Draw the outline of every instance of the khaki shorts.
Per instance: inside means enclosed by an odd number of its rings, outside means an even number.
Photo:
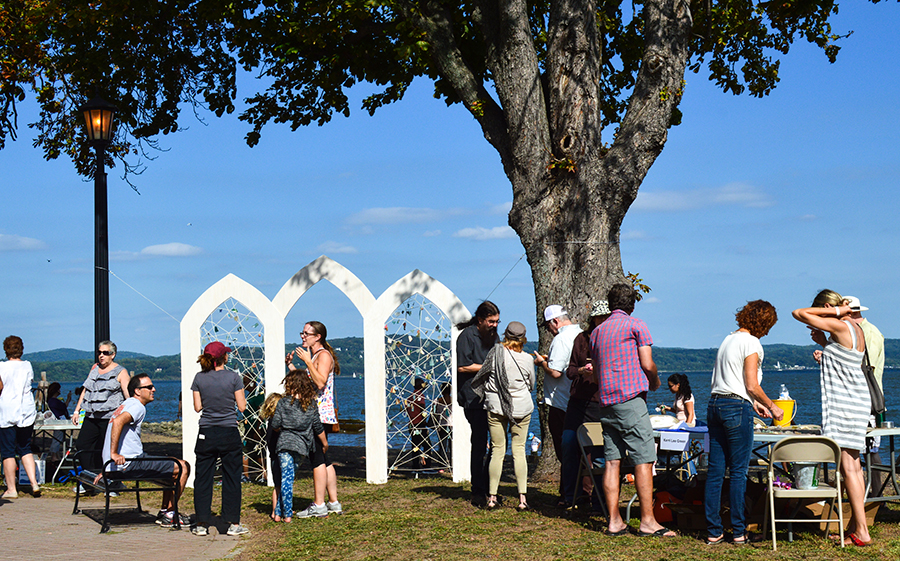
[[[600,411],[603,428],[604,444],[604,451],[607,461],[620,460],[626,456],[632,465],[639,465],[656,461],[656,451],[654,438],[645,399],[639,395],[625,402],[608,406],[601,407]]]

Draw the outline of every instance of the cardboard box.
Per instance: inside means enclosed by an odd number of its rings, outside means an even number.
[[[687,504],[667,503],[662,506],[671,510],[674,515],[676,526],[679,530],[688,531],[703,530],[707,528],[707,524],[704,506],[696,504]]]
[[[834,517],[836,513],[830,514],[827,501],[822,501],[816,502],[808,501],[805,505],[801,507],[797,517],[808,517],[812,519],[824,520],[827,516]],[[865,509],[867,526],[871,527],[874,523],[875,517],[882,503],[874,502],[865,504]],[[851,513],[850,504],[846,501],[842,502],[843,511],[844,529],[847,530]],[[820,522],[819,527],[820,531],[825,531],[829,524],[825,522]],[[837,521],[830,524],[831,530],[837,530]]]

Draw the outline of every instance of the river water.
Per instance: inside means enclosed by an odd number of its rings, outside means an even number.
[[[821,424],[821,410],[819,375],[818,370],[765,371],[761,386],[770,398],[777,398],[782,384],[786,385],[796,404],[795,424]],[[335,392],[341,419],[353,419],[364,420],[364,379],[344,375],[335,377]],[[147,407],[147,422],[177,421],[180,381],[153,381],[157,389],[156,400]],[[900,393],[894,390],[900,386],[900,369],[885,369],[883,383],[888,411],[887,419],[900,423]],[[711,372],[685,372],[690,381],[695,398],[695,409],[700,420],[705,419],[707,403],[710,395]],[[673,395],[667,390],[666,379],[669,373],[661,373],[662,384],[659,390],[648,395],[648,407],[651,414],[655,413],[654,408],[660,404],[672,405]],[[339,433],[329,436],[329,443],[340,446],[365,446],[364,434]],[[64,400],[68,392],[74,390],[80,383],[67,382],[62,384],[61,396]],[[540,435],[537,413],[532,416],[531,432]],[[76,400],[74,396],[68,408],[70,414]]]

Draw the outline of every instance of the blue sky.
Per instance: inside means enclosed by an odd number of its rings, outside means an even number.
[[[233,117],[198,122],[186,110],[182,132],[160,139],[164,149],[135,180],[140,196],[112,169],[109,176],[111,334],[120,349],[159,355],[179,352],[179,320],[205,288],[232,272],[272,297],[292,274],[323,253],[351,269],[376,295],[416,267],[443,282],[472,309],[488,295],[501,308],[501,321],[524,321],[531,337],[536,335],[533,288],[522,246],[506,223],[512,192],[496,154],[466,111],[431,98],[431,84],[421,79],[402,103],[383,108],[373,117],[351,105],[352,117],[291,132],[287,126],[267,126],[259,145],[251,149],[243,141],[247,126]],[[781,85],[764,100],[721,93],[701,74],[689,74],[683,103],[684,124],[671,130],[666,148],[651,170],[622,228],[622,252],[625,271],[637,272],[653,290],[634,312],[648,324],[659,347],[715,348],[734,327],[733,312],[750,299],[765,298],[777,307],[781,319],[763,343],[808,344],[807,330],[790,318],[790,310],[807,305],[821,287],[857,296],[871,310],[865,314],[888,338],[900,338],[900,321],[889,312],[900,308],[896,281],[900,264],[895,185],[900,175],[897,141],[900,128],[900,43],[896,42],[900,4],[846,2],[834,23],[836,33],[851,31],[834,66],[818,51],[799,42],[781,64]],[[93,183],[80,180],[69,161],[46,162],[31,144],[32,132],[22,126],[19,139],[0,152],[4,201],[0,215],[0,297],[3,332],[22,335],[28,352],[64,347],[89,350],[93,343]],[[328,325],[330,337],[362,336],[362,321],[348,300],[328,283],[320,283],[298,302],[287,320],[287,340],[298,340],[303,321],[316,318]],[[20,107],[20,125],[36,119],[34,104]]]

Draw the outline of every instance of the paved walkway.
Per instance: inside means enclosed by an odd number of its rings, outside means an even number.
[[[161,528],[153,522],[157,510],[143,504],[150,514],[138,514],[133,511],[133,502],[123,504],[118,508],[132,508],[132,513],[110,510],[111,530],[106,534],[99,534],[103,511],[103,499],[90,498],[79,502],[87,514],[73,515],[74,497],[68,499],[43,497],[35,499],[29,495],[20,494],[20,498],[13,500],[0,500],[0,534],[3,544],[0,548],[0,560],[43,559],[123,559],[127,561],[153,560],[172,561],[205,561],[227,558],[240,550],[240,538],[219,534],[211,526],[209,537],[194,537],[187,528],[177,531]]]

